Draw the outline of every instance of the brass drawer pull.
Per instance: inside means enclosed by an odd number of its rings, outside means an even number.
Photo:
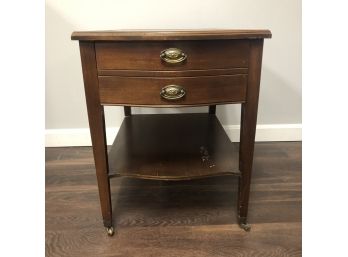
[[[163,50],[160,55],[160,57],[164,62],[172,64],[176,64],[184,62],[187,58],[187,56],[181,49],[175,48],[170,48]]]
[[[162,88],[160,93],[161,97],[162,97],[167,100],[176,100],[181,98],[185,96],[185,92],[186,93],[184,88],[178,85],[169,85]]]

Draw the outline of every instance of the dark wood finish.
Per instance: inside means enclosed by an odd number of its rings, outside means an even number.
[[[109,227],[112,225],[112,212],[111,203],[110,188],[108,176],[108,172],[106,142],[105,124],[104,117],[104,111],[103,106],[100,105],[98,86],[98,79],[96,67],[95,53],[94,44],[89,42],[80,42],[80,50],[84,83],[90,130],[94,154],[95,165],[98,184],[100,201],[104,226]]]
[[[272,37],[269,30],[202,30],[200,31],[119,31],[97,32],[74,32],[71,38],[81,40],[80,45],[87,104],[103,218],[105,226],[112,226],[111,204],[109,182],[109,177],[122,175],[141,178],[174,180],[226,174],[227,172],[238,173],[234,169],[230,170],[228,161],[235,163],[234,159],[237,155],[230,150],[224,133],[215,116],[217,104],[242,103],[239,157],[239,175],[238,206],[239,224],[247,224],[247,219],[257,115],[262,56],[263,39]],[[205,125],[191,115],[171,116],[174,120],[154,121],[166,116],[131,116],[131,106],[166,107],[200,106],[209,105],[209,114],[201,114],[208,120],[213,120]],[[111,152],[110,167],[114,173],[108,175],[108,156],[106,150],[105,127],[103,105],[119,105],[124,106],[125,119]],[[181,49],[188,57],[182,64],[168,65],[161,60],[160,55],[162,50],[173,47]],[[173,84],[181,86],[186,90],[185,96],[179,100],[169,101],[160,97],[162,87]],[[207,142],[207,162],[215,165],[199,168],[202,163],[198,161],[195,143]],[[183,122],[179,116],[189,118]],[[212,151],[214,158],[209,160]],[[231,153],[228,159],[225,153]],[[202,153],[206,152],[203,145]],[[187,149],[182,147],[186,143]]]
[[[126,116],[130,116],[131,114],[131,107],[129,106],[124,106],[124,115]]]
[[[232,69],[220,69],[198,70],[191,70],[169,71],[164,71],[142,70],[98,70],[98,75],[103,76],[114,76],[137,77],[192,77],[197,76],[228,75],[232,75],[247,74],[248,70],[247,68],[234,68]]]
[[[179,180],[222,175],[239,175],[238,160],[238,148],[233,146],[216,116],[204,113],[202,114],[168,114],[146,115],[134,115],[125,118],[109,153],[109,169],[111,177],[118,176],[123,176],[147,179],[168,180]]]
[[[218,103],[232,103],[245,101],[247,81],[247,75],[227,75],[223,76],[189,77],[176,77],[172,78],[168,77],[164,78],[160,77],[129,77],[107,76],[99,76],[100,99],[101,103],[106,105],[110,104],[117,105],[138,105],[142,106],[146,105],[153,106],[160,105],[164,106],[177,105],[204,105]],[[163,99],[160,95],[161,89],[165,86],[173,84],[181,86],[185,88],[186,93],[184,97],[176,101]]]
[[[246,39],[267,38],[271,38],[272,34],[269,30],[171,30],[162,31],[158,30],[137,30],[129,31],[131,30],[124,31],[79,31],[73,32],[71,38],[72,40],[97,41],[153,41],[180,40],[206,40],[229,39]]]
[[[253,160],[254,145],[256,129],[259,92],[262,60],[263,39],[251,41],[250,46],[248,85],[247,97],[246,102],[242,104],[241,117],[240,144],[240,167],[241,175],[239,182],[238,216],[241,223],[247,223],[247,217],[249,197],[251,177]]]
[[[235,40],[231,41],[221,40],[215,41],[178,41],[148,42],[101,42],[95,44],[97,64],[98,70],[152,70],[158,71],[163,70],[177,71],[178,70],[194,70],[244,68],[248,67],[249,40]],[[169,48],[180,48],[187,56],[187,60],[179,64],[168,64],[162,61],[159,54],[164,50]]]
[[[247,257],[265,256],[288,257],[301,256],[302,185],[301,180],[301,142],[256,142],[255,147],[253,177],[251,187],[248,219],[253,225],[251,234],[240,230],[235,220],[237,200],[237,178],[232,176],[173,182],[130,179],[124,178],[111,180],[112,202],[117,208],[114,213],[115,226],[119,229],[119,233],[112,238],[106,236],[105,231],[99,224],[100,218],[97,182],[95,176],[92,147],[46,148],[46,167],[45,212],[46,234],[45,247],[46,257],[88,257],[121,256],[143,257],[152,256],[209,257],[213,256],[226,257],[238,256]]]
[[[209,108],[209,114],[216,114],[216,105],[210,105]]]

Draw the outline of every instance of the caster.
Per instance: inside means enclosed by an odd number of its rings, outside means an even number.
[[[106,228],[108,236],[110,236],[110,237],[114,235],[114,229],[111,225],[111,227],[108,227]]]
[[[240,223],[239,226],[247,232],[249,232],[251,229],[251,225],[247,223]]]
[[[238,216],[238,221],[240,228],[244,229],[247,233],[248,232],[251,230],[251,226],[248,222],[247,224],[247,219],[246,217],[242,217]]]

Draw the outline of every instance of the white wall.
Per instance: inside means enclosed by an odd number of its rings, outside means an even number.
[[[273,35],[272,39],[265,39],[259,110],[258,124],[269,124],[287,128],[293,126],[297,128],[295,135],[289,135],[288,140],[296,140],[300,138],[301,111],[301,1],[295,0],[266,0],[262,1],[248,0],[190,0],[182,1],[130,0],[126,1],[114,0],[59,0],[46,0],[46,129],[51,141],[48,145],[56,145],[53,141],[59,137],[60,132],[67,133],[72,130],[61,130],[64,129],[88,128],[87,114],[84,96],[82,75],[79,54],[78,42],[69,40],[73,30],[106,30],[129,29],[200,29],[205,28],[238,29],[270,29]],[[239,106],[218,106],[217,114],[224,125],[229,126],[239,124]],[[106,119],[108,127],[119,127],[123,117],[123,109],[119,107],[106,107]],[[165,109],[147,110],[136,108],[135,112],[174,112],[183,111],[178,109],[170,110]],[[192,108],[188,111],[207,111],[202,107],[197,109]],[[270,138],[274,140],[282,140],[272,134]]]

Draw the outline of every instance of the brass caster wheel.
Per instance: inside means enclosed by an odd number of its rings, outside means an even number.
[[[240,223],[239,226],[247,232],[249,232],[251,229],[251,225],[247,223]]]
[[[110,227],[106,228],[108,236],[110,236],[110,237],[114,235],[114,228],[113,227]]]

